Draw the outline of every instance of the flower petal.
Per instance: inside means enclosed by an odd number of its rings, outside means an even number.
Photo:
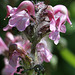
[[[57,37],[55,41],[54,39],[54,43],[57,45],[58,44],[60,39],[60,36],[59,33]]]
[[[3,31],[8,31],[6,30],[12,29],[12,26],[11,28],[8,24],[7,26],[3,28]]]
[[[59,33],[56,29],[56,31],[50,33],[49,36],[50,39],[53,40],[56,45],[58,44],[60,37]]]
[[[16,26],[19,31],[24,31],[25,29],[29,24],[29,19],[25,18],[23,18],[19,21],[18,21]]]
[[[52,55],[48,49],[45,49],[45,53],[46,53],[44,56],[44,61],[46,62],[50,62],[50,61],[52,57]]]
[[[66,31],[66,26],[65,25],[61,25],[60,30],[60,32],[65,33]]]
[[[4,69],[2,71],[2,75],[13,75],[16,70],[16,68],[14,68],[9,64],[10,65],[6,65]]]
[[[50,29],[51,31],[55,31],[56,30],[55,21],[52,19],[50,22]]]
[[[19,60],[18,59],[19,56],[21,56],[20,53],[19,53],[16,51],[15,50],[11,56],[10,56],[9,60],[9,64],[13,67],[15,68],[17,65]]]
[[[15,27],[17,22],[21,20],[19,19],[23,18],[20,16],[16,16],[18,17],[12,17],[9,21],[8,25],[11,27]]]
[[[8,51],[8,48],[0,36],[0,53],[1,55],[4,51]]]
[[[56,39],[58,35],[58,31],[54,31],[49,34],[49,38],[52,40],[56,40]]]
[[[45,46],[43,43],[38,43],[36,47],[39,57],[40,55],[39,59],[41,59],[41,62],[45,61],[46,62],[50,62],[51,58],[52,58],[52,54],[50,52]]]
[[[72,23],[67,15],[67,21],[71,26],[72,24]]]
[[[54,15],[52,11],[48,10],[47,9],[49,20],[50,18],[50,22],[53,18],[54,20]]]
[[[32,2],[30,1],[23,1],[23,3],[22,1],[18,7],[16,12],[19,12],[23,10],[27,10],[29,15],[33,15],[34,17],[35,13],[34,6]]]

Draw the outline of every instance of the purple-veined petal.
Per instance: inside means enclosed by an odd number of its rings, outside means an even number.
[[[60,32],[65,33],[66,31],[66,27],[63,23],[63,25],[61,25],[60,30]]]
[[[18,17],[12,17],[9,21],[8,25],[11,27],[15,27],[17,22],[18,22],[23,18],[20,16],[16,16]]]
[[[57,30],[55,31],[50,33],[49,36],[50,39],[53,40],[56,45],[59,43],[60,35],[58,31]]]
[[[52,40],[56,40],[56,39],[58,35],[58,31],[56,30],[57,31],[53,31],[49,34],[49,38]]]
[[[23,11],[18,12],[18,13],[11,17],[7,26],[7,27],[4,28],[5,31],[12,28],[13,27],[18,27],[16,28],[20,31],[24,31],[26,27],[30,24],[29,21],[30,17],[29,16],[26,12],[26,11],[23,10]]]
[[[24,31],[25,29],[29,24],[29,19],[25,18],[23,18],[19,21],[18,21],[16,26],[19,31]]]

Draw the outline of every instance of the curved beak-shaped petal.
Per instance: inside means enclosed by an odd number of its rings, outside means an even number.
[[[70,20],[68,15],[68,11],[66,7],[63,5],[56,5],[55,7],[54,5],[53,11],[54,9],[54,14],[58,13],[59,12],[67,16],[66,17],[67,22],[71,25],[72,24]]]
[[[33,15],[34,17],[35,13],[34,6],[32,2],[30,1],[25,1],[21,2],[21,3],[18,7],[16,11],[17,12],[24,10],[25,10],[30,14],[28,15]]]
[[[58,13],[59,12],[60,12],[66,15],[68,14],[68,12],[67,8],[63,5],[56,5],[55,7],[54,5],[53,11],[54,9],[54,14]]]

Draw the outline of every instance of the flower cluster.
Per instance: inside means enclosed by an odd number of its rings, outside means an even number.
[[[5,67],[2,72],[3,75],[14,75],[15,72],[16,74],[17,67],[21,66],[20,65],[20,63],[19,63],[21,60],[21,58],[25,59],[25,57],[28,53],[29,54],[31,46],[31,43],[27,40],[25,41],[23,40],[21,36],[15,36],[15,37],[11,34],[13,33],[7,32],[6,34],[5,43],[1,38],[0,36],[0,54],[2,54],[8,58],[6,58],[4,58],[5,66]],[[21,57],[22,58],[19,57],[20,55]],[[9,61],[8,60],[8,59],[9,57]],[[22,42],[24,41],[24,43]],[[10,68],[10,72],[9,70]]]
[[[40,2],[36,4],[34,4],[30,1],[23,1],[23,3],[22,1],[18,7],[12,7],[8,5],[7,6],[7,14],[5,18],[5,20],[8,16],[10,18],[7,26],[2,29],[5,31],[6,31],[10,29],[13,30],[13,27],[15,27],[19,30],[17,31],[23,32],[24,36],[25,34],[24,38],[20,35],[14,36],[12,33],[8,32],[6,34],[5,43],[1,38],[0,36],[0,54],[2,54],[7,57],[9,57],[4,59],[4,61],[8,63],[5,63],[5,67],[2,72],[3,75],[14,75],[14,73],[21,74],[23,71],[23,73],[27,72],[24,70],[26,69],[32,66],[32,67],[38,64],[42,64],[44,60],[46,62],[50,62],[50,61],[52,57],[52,55],[48,47],[47,41],[45,39],[46,37],[44,36],[48,35],[51,40],[53,40],[56,45],[59,43],[60,37],[60,32],[64,33],[66,32],[66,28],[65,24],[66,20],[70,25],[72,24],[70,20],[68,15],[68,11],[66,7],[63,5],[57,5],[53,7],[51,5],[47,5],[43,3],[45,2]],[[5,54],[6,52],[7,54],[7,55]],[[8,70],[9,68],[10,70],[10,71]],[[19,67],[19,71],[18,69]],[[9,62],[8,60],[9,59]]]
[[[38,19],[41,18],[41,20],[44,16],[45,20],[47,16],[48,17],[50,22],[48,23],[50,23],[49,26],[51,33],[50,31],[49,38],[54,41],[55,44],[58,44],[60,37],[60,32],[65,33],[66,31],[66,26],[64,25],[66,21],[71,25],[72,24],[70,20],[68,15],[68,11],[66,7],[63,5],[57,5],[53,7],[50,5],[46,5],[42,2],[38,3],[34,5],[33,4],[32,2],[28,1],[24,1],[16,8],[17,7],[12,8],[11,6],[7,5],[7,14],[6,18],[7,16],[11,17],[8,23],[8,25],[2,30],[7,31],[9,29],[10,29],[14,27],[16,27],[19,31],[23,31],[31,24],[30,21],[31,20],[34,22],[32,23],[36,23],[35,26],[36,26],[37,23],[39,26],[38,21],[39,23]],[[38,13],[35,13],[35,9],[37,12]],[[35,19],[33,18],[32,17],[32,16],[36,18]],[[39,16],[41,17],[36,17]],[[45,21],[44,19],[43,21]],[[42,21],[41,22],[42,24]]]

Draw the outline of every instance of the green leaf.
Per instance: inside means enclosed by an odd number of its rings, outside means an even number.
[[[75,68],[75,55],[67,48],[63,48],[60,52],[60,54],[64,60],[66,60],[69,64]]]

